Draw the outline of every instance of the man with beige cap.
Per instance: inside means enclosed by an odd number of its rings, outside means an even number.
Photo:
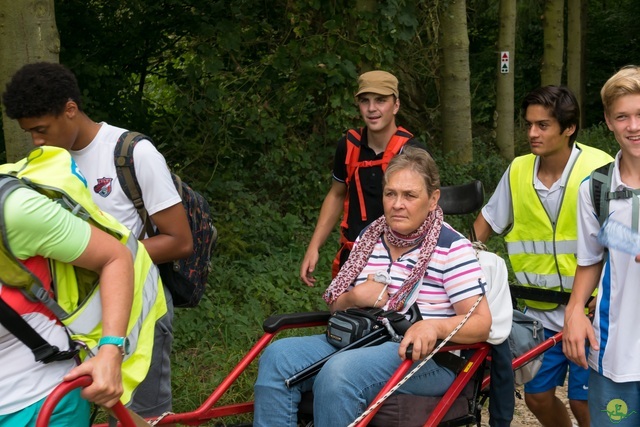
[[[405,129],[396,125],[395,116],[399,110],[400,104],[397,78],[388,72],[379,70],[363,73],[358,80],[358,91],[355,95],[365,127],[357,129],[350,129],[339,141],[335,152],[332,185],[322,205],[317,224],[301,265],[300,278],[309,286],[313,286],[316,280],[313,275],[319,258],[319,249],[325,242],[338,221],[342,212],[340,247],[333,264],[332,272],[334,277],[346,260],[356,238],[365,227],[383,214],[382,197],[382,177],[390,159],[401,151],[404,144],[426,148]]]

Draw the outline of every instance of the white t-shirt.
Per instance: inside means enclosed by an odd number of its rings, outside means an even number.
[[[510,291],[508,284],[508,271],[504,259],[493,253],[482,250],[477,252],[478,259],[486,279],[487,287],[486,294],[492,317],[492,324],[487,342],[494,345],[500,344],[508,338],[512,327],[513,309]]]
[[[606,377],[616,382],[640,381],[640,308],[640,264],[635,262],[634,257],[615,250],[609,250],[598,286],[597,304],[593,324],[595,335],[600,347],[599,352],[591,351],[588,359],[590,367]],[[605,255],[604,249],[597,241],[596,237],[600,227],[591,202],[588,179],[581,184],[579,192],[578,219],[578,237],[577,260],[579,266],[588,266],[599,262]],[[631,227],[632,209],[632,199],[619,199],[610,201],[609,210],[610,218]],[[620,152],[618,153],[611,183],[611,192],[630,187],[622,182],[619,171]]]
[[[114,160],[114,151],[118,138],[127,130],[109,125],[103,122],[97,135],[89,145],[81,150],[70,152],[82,173],[86,177],[94,202],[103,210],[109,213],[138,236],[142,229],[143,224],[133,204],[123,191],[118,180]],[[173,182],[164,157],[158,151],[149,140],[144,139],[137,143],[134,150],[134,165],[137,179],[140,186],[146,210],[151,215],[182,202]]]
[[[496,234],[501,234],[509,229],[513,223],[513,213],[512,200],[509,180],[510,166],[503,175],[495,191],[489,201],[482,209],[483,216]],[[536,192],[551,220],[555,221],[558,217],[559,207],[570,172],[581,151],[574,144],[570,157],[559,180],[553,183],[551,188],[547,188],[537,177],[540,159],[536,157],[532,178]],[[565,306],[560,304],[557,309],[544,311],[527,307],[526,312],[531,316],[541,321],[544,327],[556,332],[563,329]]]

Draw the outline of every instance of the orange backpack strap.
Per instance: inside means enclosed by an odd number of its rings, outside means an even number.
[[[347,153],[345,159],[345,163],[347,175],[345,183],[348,185],[356,171],[359,162],[361,134],[363,129],[352,129],[348,130],[346,137]]]
[[[357,172],[359,168],[371,167],[381,165],[383,173],[385,171],[389,162],[395,155],[399,153],[408,140],[412,138],[412,134],[402,127],[398,127],[397,131],[391,138],[381,159],[369,161],[359,161],[360,147],[361,137],[363,129],[355,130],[349,130],[347,134],[347,154],[345,162],[347,170],[347,179],[345,183],[349,185],[351,181],[354,177],[362,221],[367,221],[367,216],[366,207],[359,176]],[[349,207],[349,194],[345,199],[343,217],[341,224],[341,229],[348,229],[347,223]]]
[[[401,127],[399,127],[388,143],[382,158],[377,160],[358,162],[356,169],[376,166],[380,165],[384,174],[391,159],[400,152],[402,148],[413,135]],[[364,197],[361,186],[359,174],[355,172],[355,180],[359,203],[362,221],[367,221],[367,216],[366,207]]]
[[[356,175],[356,171],[358,167],[358,161],[360,153],[360,145],[362,130],[362,129],[349,129],[346,135],[346,141],[347,151],[345,159],[346,172],[347,172],[345,183],[348,187],[353,176]],[[343,207],[343,214],[340,226],[343,230],[348,228],[347,219],[348,221],[349,203],[349,197],[348,193],[344,200]],[[344,233],[341,234],[344,238]]]
[[[401,127],[398,127],[397,131],[392,137],[387,146],[383,155],[382,161],[381,165],[384,173],[391,159],[400,152],[402,148],[406,143],[410,139],[414,136],[405,129]]]

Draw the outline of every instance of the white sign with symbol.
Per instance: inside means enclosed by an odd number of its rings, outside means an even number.
[[[504,74],[509,73],[509,51],[502,51],[500,54],[501,59],[500,72]]]

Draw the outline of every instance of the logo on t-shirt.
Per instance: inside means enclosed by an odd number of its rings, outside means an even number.
[[[112,189],[112,183],[113,179],[112,178],[108,178],[104,177],[106,178],[101,178],[97,179],[97,183],[93,188],[95,193],[96,193],[105,198],[111,193]]]

